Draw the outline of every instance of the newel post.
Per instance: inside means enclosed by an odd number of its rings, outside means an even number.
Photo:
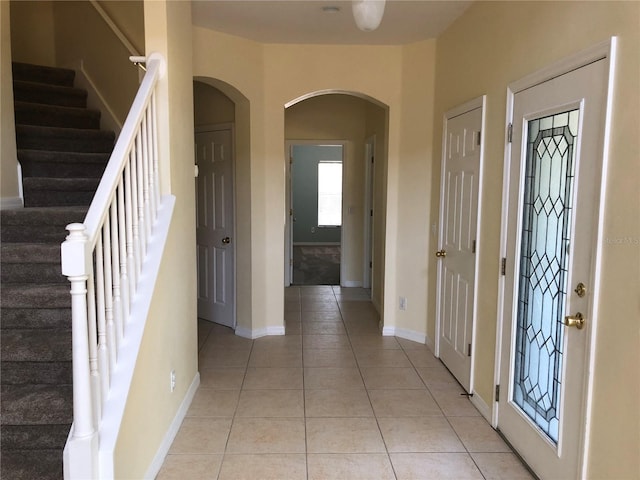
[[[72,332],[73,398],[73,425],[68,444],[65,448],[65,478],[93,478],[97,470],[97,437],[93,414],[93,405],[91,387],[89,355],[89,345],[87,315],[87,281],[89,277],[90,261],[84,224],[73,223],[67,226],[69,233],[61,247],[62,273],[67,277],[71,284]]]

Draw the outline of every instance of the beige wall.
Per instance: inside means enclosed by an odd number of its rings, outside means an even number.
[[[233,101],[222,92],[216,88],[201,82],[195,81],[193,86],[194,90],[194,123],[196,127],[201,126],[231,123],[235,121],[235,105]]]
[[[114,478],[143,478],[147,471],[183,401],[188,388],[197,376],[197,331],[196,288],[193,115],[193,78],[191,70],[191,25],[190,4],[186,2],[164,2],[153,0],[145,3],[146,42],[148,50],[162,53],[167,61],[168,75],[160,84],[158,108],[163,120],[159,134],[160,142],[161,167],[163,171],[163,193],[170,193],[177,198],[164,257],[134,375],[133,383],[116,447]],[[169,377],[171,370],[175,370],[177,383],[175,392],[170,392]]]
[[[503,168],[506,90],[509,83],[565,57],[616,35],[620,40],[614,102],[608,185],[605,199],[604,238],[635,238],[629,245],[605,245],[602,250],[602,286],[596,348],[596,367],[594,372],[593,415],[587,420],[591,426],[591,446],[589,450],[588,478],[639,478],[640,424],[638,367],[640,360],[638,285],[640,260],[639,155],[638,128],[640,124],[640,4],[635,2],[480,2],[475,4],[437,40],[437,48],[434,137],[441,135],[442,117],[446,110],[483,94],[487,95],[487,125],[484,134],[486,145],[482,218],[480,232],[480,259],[475,378],[476,393],[490,406],[492,401],[496,332],[502,172]],[[433,149],[433,173],[431,179],[431,222],[437,222],[441,147],[437,141]],[[428,333],[433,338],[435,326],[435,289],[430,287]],[[435,285],[435,260],[430,258],[429,285]]]
[[[0,116],[0,196],[2,205],[16,206],[19,201],[18,178],[18,165],[16,149],[16,139],[13,106],[13,90],[11,60],[10,10],[8,2],[0,2],[0,82]]]
[[[129,41],[141,55],[145,53],[144,22],[144,2],[140,0],[128,0],[124,1],[120,0],[98,0],[98,3]]]
[[[56,66],[55,35],[55,27],[53,5],[52,1],[14,1],[8,2],[4,1],[1,3],[10,3],[11,17],[11,36],[12,56],[14,61],[50,66]]]

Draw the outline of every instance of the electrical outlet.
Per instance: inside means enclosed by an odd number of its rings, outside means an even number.
[[[406,297],[399,297],[399,309],[404,311],[405,310],[407,309],[407,301]]]
[[[171,370],[170,375],[170,391],[173,393],[176,387],[176,375],[175,370]]]

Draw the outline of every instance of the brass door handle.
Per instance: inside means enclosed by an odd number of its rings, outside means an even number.
[[[227,245],[231,243],[231,241],[230,237],[226,237],[222,239],[222,243],[225,245]]]
[[[566,326],[571,327],[575,327],[580,330],[584,327],[585,320],[582,313],[578,312],[573,316],[565,316],[564,323]]]
[[[446,252],[445,250],[441,250],[436,252],[436,257],[442,258],[446,257]]]

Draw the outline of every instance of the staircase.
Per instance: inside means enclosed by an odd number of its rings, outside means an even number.
[[[71,324],[69,282],[61,275],[60,246],[66,235],[65,225],[74,222],[82,222],[113,148],[115,134],[99,130],[100,113],[86,108],[86,91],[73,88],[74,72],[70,70],[13,63],[17,150],[23,176],[24,208],[0,212],[1,239],[0,254],[1,414],[0,437],[1,468],[0,476],[3,480],[22,479],[62,479],[62,453],[72,420]]]

